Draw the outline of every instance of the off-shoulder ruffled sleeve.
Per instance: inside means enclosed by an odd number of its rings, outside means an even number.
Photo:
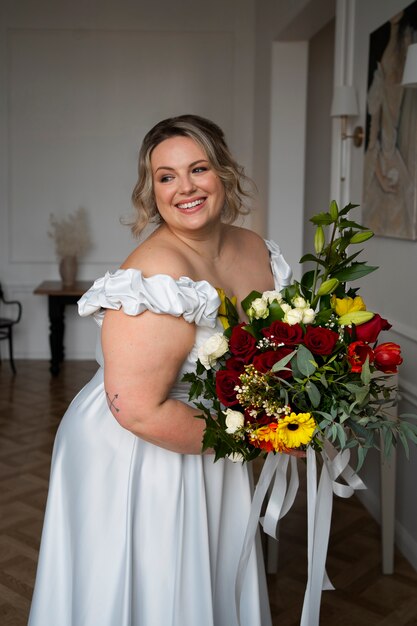
[[[269,240],[265,240],[266,245],[270,253],[271,267],[275,281],[275,289],[279,290],[290,284],[292,276],[292,272],[291,268],[285,260],[278,245],[274,242]]]
[[[107,272],[105,276],[96,280],[93,285],[81,298],[78,302],[78,309],[81,316],[93,315],[98,324],[102,325],[105,309],[123,310],[127,315],[136,316],[147,310],[161,314],[168,314],[178,317],[183,316],[186,321],[202,326],[212,327],[216,325],[217,312],[220,302],[216,289],[206,281],[194,281],[187,277],[182,277],[175,279],[170,276],[162,274],[144,277],[141,271],[136,269],[117,270],[113,273]]]

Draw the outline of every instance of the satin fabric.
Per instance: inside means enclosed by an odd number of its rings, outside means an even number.
[[[28,626],[238,626],[234,598],[236,574],[251,505],[252,493],[250,466],[225,460],[214,463],[212,455],[180,455],[147,443],[121,427],[108,409],[103,384],[103,359],[99,348],[97,373],[75,398],[63,418],[57,433],[52,459],[50,483],[35,588]],[[205,281],[195,282],[186,277],[175,280],[165,274],[144,278],[139,270],[128,269],[115,272],[97,280],[79,302],[80,315],[93,315],[100,326],[105,308],[121,308],[131,316],[148,309],[156,313],[180,315],[197,326],[195,345],[183,365],[170,395],[187,403],[188,385],[180,382],[183,373],[195,369],[198,348],[212,333],[222,331],[216,318],[219,299],[215,288]],[[251,555],[243,584],[241,607],[241,626],[270,626],[271,622],[262,555],[258,545]],[[267,242],[277,290],[289,282],[291,273],[276,244]]]

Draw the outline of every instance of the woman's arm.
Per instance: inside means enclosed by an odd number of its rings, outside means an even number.
[[[104,378],[107,401],[112,414],[122,426],[141,438],[158,446],[180,453],[200,454],[205,421],[194,418],[198,411],[180,401],[168,398],[168,394],[177,377],[181,366],[194,344],[195,338],[195,325],[187,322],[181,317],[157,314],[147,311],[137,316],[129,316],[120,311],[107,310],[105,315],[102,331],[102,342],[104,358]]]

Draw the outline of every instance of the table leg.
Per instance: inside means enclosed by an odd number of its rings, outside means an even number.
[[[64,358],[64,338],[65,324],[64,320],[65,302],[64,298],[48,296],[48,304],[50,327],[50,336],[49,334],[51,356],[50,373],[55,376],[59,373],[59,367]]]

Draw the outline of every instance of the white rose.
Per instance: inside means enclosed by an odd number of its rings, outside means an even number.
[[[270,305],[275,299],[279,304],[282,300],[282,296],[280,292],[276,290],[270,290],[272,291],[267,291],[263,292],[262,297],[267,300],[267,301]]]
[[[314,320],[316,315],[314,310],[310,308],[307,308],[303,310],[303,315],[302,322],[305,324],[311,324]]]
[[[237,452],[227,455],[227,457],[228,459],[235,463],[238,462],[243,462],[244,460],[244,458],[242,454],[240,453],[235,453]]]
[[[240,412],[232,409],[228,409],[223,413],[227,416],[225,421],[227,426],[226,431],[228,434],[232,434],[236,432],[236,431],[244,426],[244,415]]]
[[[299,296],[296,296],[292,301],[294,307],[298,309],[303,309],[307,307],[307,303],[305,299],[303,297]]]
[[[217,359],[228,351],[228,341],[222,333],[215,333],[198,349],[198,358],[205,368],[209,369],[216,363]]]
[[[290,325],[294,325],[301,322],[303,318],[303,310],[299,309],[290,309],[285,313],[283,321],[289,324]]]
[[[268,305],[268,301],[262,297],[261,298],[257,298],[252,301],[251,306],[248,312],[250,318],[260,319],[264,319],[268,317],[269,313]]]
[[[281,308],[284,312],[285,313],[293,309],[292,308],[289,304],[288,304],[284,302],[280,304]]]

